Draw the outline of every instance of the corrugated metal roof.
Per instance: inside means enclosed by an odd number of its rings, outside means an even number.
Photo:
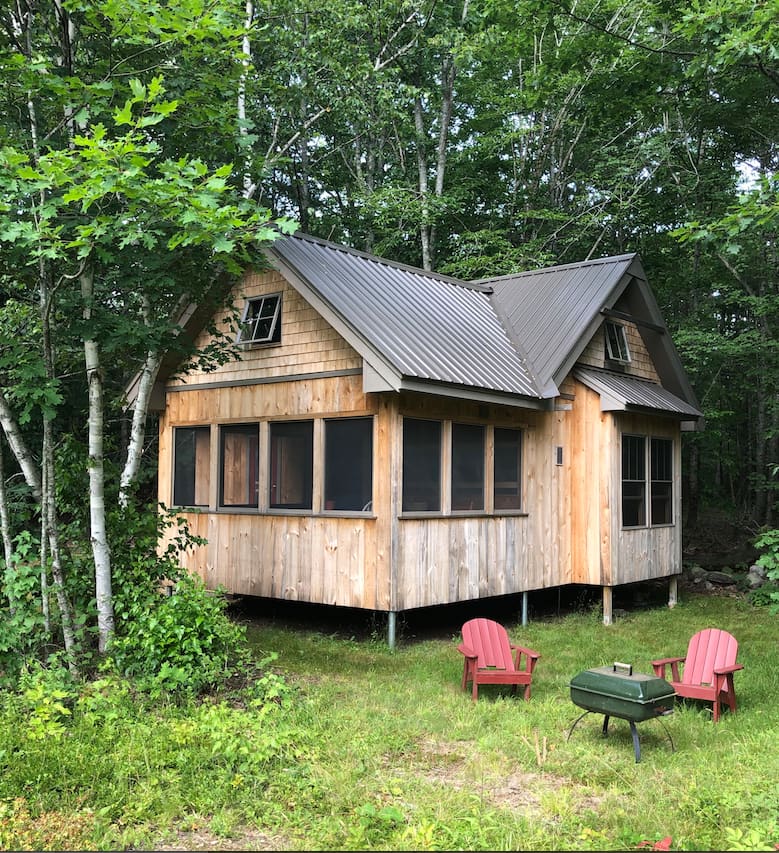
[[[655,383],[601,370],[579,368],[574,371],[574,376],[593,390],[601,394],[604,410],[623,410],[633,407],[641,409],[648,409],[678,416],[697,418],[702,417],[702,412],[685,401]]]
[[[401,376],[441,383],[448,383],[537,398],[541,396],[527,365],[514,346],[490,301],[491,288],[477,284],[471,285],[450,278],[397,264],[341,246],[305,236],[296,235],[276,240],[268,251],[282,269],[293,273],[298,281],[309,284],[330,309],[354,331],[364,345],[390,363]]]
[[[484,280],[479,283],[491,286],[495,292],[492,299],[520,342],[542,388],[554,382],[556,373],[566,366],[573,347],[588,338],[594,322],[600,322],[600,311],[606,304],[610,306],[619,294],[620,285],[626,283],[625,275],[636,259],[635,253],[579,263],[563,265]]]

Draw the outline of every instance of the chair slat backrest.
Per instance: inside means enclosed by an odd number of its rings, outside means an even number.
[[[505,628],[497,622],[484,618],[476,618],[466,622],[462,628],[463,643],[474,650],[478,656],[477,666],[480,668],[491,667],[513,671],[514,665],[508,635]]]
[[[738,644],[735,638],[729,632],[719,629],[710,628],[700,631],[693,636],[689,643],[682,676],[682,683],[691,685],[712,684],[714,680],[713,668],[727,666],[736,663]]]

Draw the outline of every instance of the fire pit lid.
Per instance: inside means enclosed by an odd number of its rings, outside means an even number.
[[[582,693],[586,693],[604,697],[618,698],[637,704],[653,703],[660,699],[673,697],[675,692],[672,686],[663,678],[643,673],[634,673],[631,665],[615,662],[614,664],[585,670],[572,678],[570,684],[571,689],[580,697]]]

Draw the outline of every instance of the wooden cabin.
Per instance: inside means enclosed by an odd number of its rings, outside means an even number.
[[[248,273],[232,294],[242,318],[232,360],[215,371],[160,374],[159,501],[178,509],[207,543],[182,556],[187,567],[231,593],[366,609],[388,614],[389,640],[394,641],[395,614],[412,609],[520,593],[541,590],[575,583],[602,587],[604,623],[612,622],[611,596],[614,586],[668,577],[672,605],[681,568],[681,432],[701,424],[701,412],[635,253],[472,282],[429,273],[303,235],[280,238],[266,251],[270,269]],[[198,346],[208,344],[208,333],[194,329]]]

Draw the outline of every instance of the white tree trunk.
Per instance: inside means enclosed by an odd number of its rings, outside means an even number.
[[[19,429],[12,411],[4,395],[0,391],[0,422],[9,445],[22,471],[24,478],[36,501],[41,503],[41,486],[40,475],[34,459],[26,445]]]
[[[13,550],[10,523],[10,519],[7,502],[7,495],[5,487],[5,475],[4,454],[2,446],[0,444],[0,528],[2,531],[3,549],[5,565],[5,573],[7,579],[10,569]],[[6,590],[9,606],[13,611],[14,605],[13,590],[6,580]]]
[[[90,534],[95,570],[95,588],[98,624],[98,645],[100,653],[105,652],[114,628],[114,622],[110,552],[107,538],[104,490],[103,421],[103,377],[100,369],[99,348],[95,340],[85,336],[84,343],[85,366],[88,388],[88,455],[90,522]],[[84,318],[88,326],[91,319],[94,294],[93,270],[87,268],[80,276]]]
[[[146,357],[139,382],[138,392],[135,400],[126,461],[120,476],[119,504],[122,509],[126,509],[129,503],[130,491],[137,478],[143,453],[143,448],[145,437],[145,429],[149,403],[152,391],[158,374],[161,361],[161,353],[150,351]]]

